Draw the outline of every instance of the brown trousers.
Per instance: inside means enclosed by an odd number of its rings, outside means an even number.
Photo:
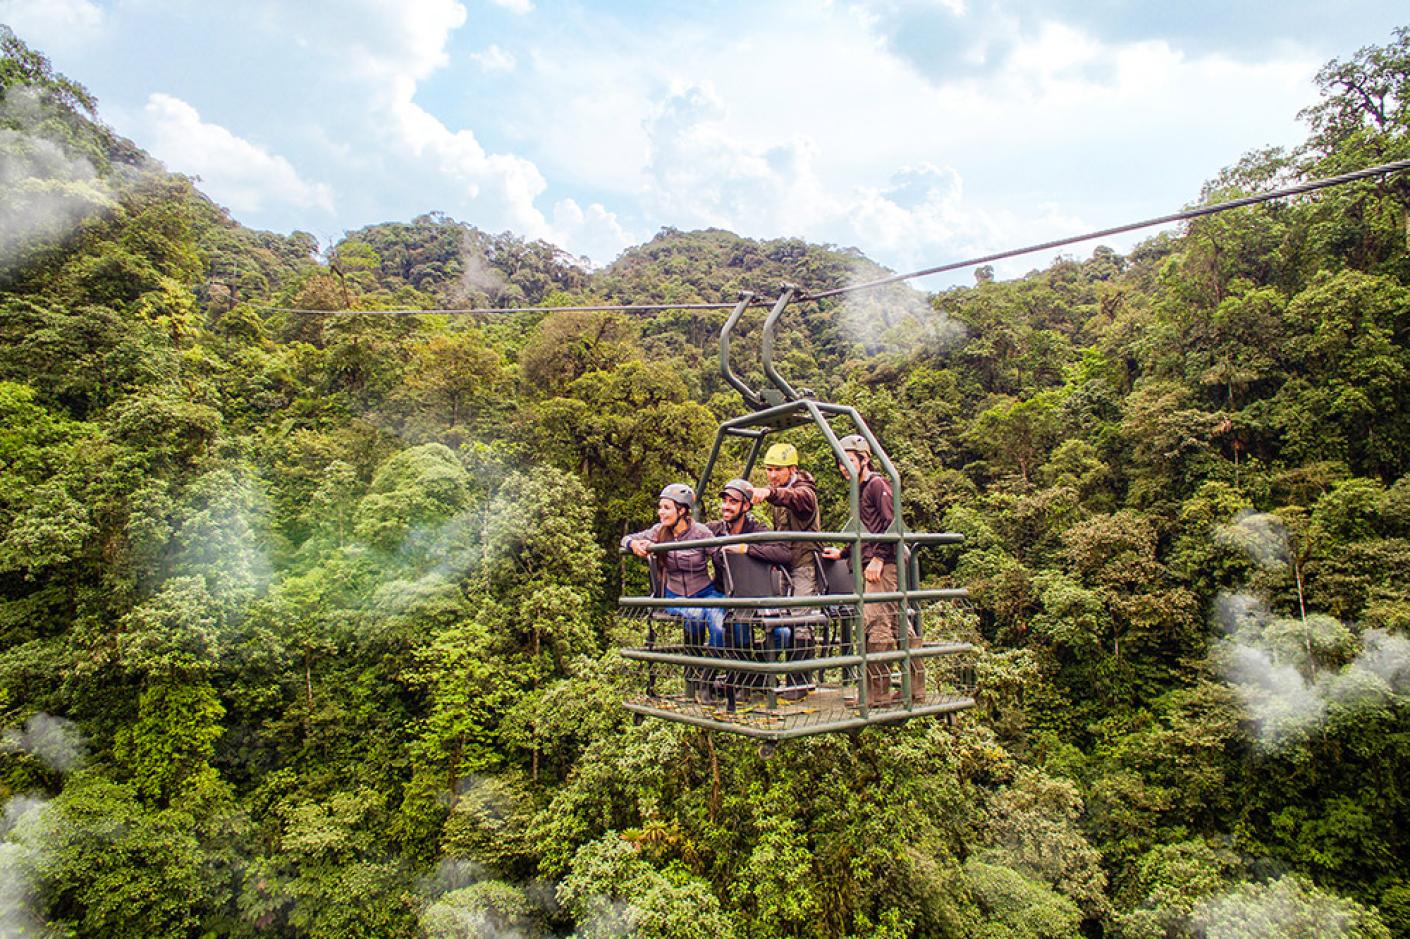
[[[895,650],[898,646],[899,604],[892,602],[865,603],[863,612],[867,654]],[[867,698],[869,706],[894,702],[891,689],[891,663],[869,663],[867,669]],[[897,567],[893,561],[883,565],[879,583],[864,582],[864,592],[890,592],[898,589]],[[924,660],[914,658],[909,661],[912,700],[923,701],[925,697],[925,679]],[[908,623],[908,643],[911,648],[919,647],[920,640],[912,626]]]
[[[817,571],[815,562],[810,558],[808,560],[791,569],[790,573],[792,580],[793,596],[817,596]],[[794,639],[812,639],[814,635],[812,626],[794,626]],[[792,610],[795,615],[805,615],[818,612],[819,607],[799,607]]]

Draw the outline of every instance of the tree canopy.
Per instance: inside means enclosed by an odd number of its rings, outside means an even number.
[[[973,286],[824,302],[784,317],[776,359],[790,379],[864,412],[901,471],[912,528],[961,531],[967,543],[924,558],[926,584],[968,586],[973,600],[937,616],[937,629],[980,646],[978,707],[952,726],[930,721],[789,742],[767,761],[743,738],[631,719],[618,705],[636,679],[615,651],[641,629],[614,606],[645,579],[616,539],[649,523],[659,487],[697,475],[718,422],[742,407],[717,372],[714,341],[724,317],[708,313],[373,317],[349,309],[723,301],[788,280],[819,291],[885,272],[852,248],[667,229],[601,270],[514,233],[490,234],[437,212],[350,232],[334,244],[249,229],[103,124],[92,96],[3,26],[0,33],[0,722],[0,862],[8,926],[21,934],[391,936],[1410,936],[1410,261],[1410,176],[1398,175],[1199,220],[1119,254],[1106,246],[1007,282],[980,268]],[[1218,198],[1408,155],[1410,31],[1322,69],[1302,147],[1249,153],[1211,179],[1202,196]],[[829,518],[843,511],[842,485],[806,445]],[[742,370],[757,384],[758,314],[737,332]]]

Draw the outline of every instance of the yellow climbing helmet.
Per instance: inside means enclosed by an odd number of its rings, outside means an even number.
[[[787,443],[778,443],[771,446],[765,454],[764,463],[766,467],[781,467],[798,466],[798,452],[795,446]]]

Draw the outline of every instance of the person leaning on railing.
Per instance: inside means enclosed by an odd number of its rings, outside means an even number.
[[[735,478],[726,483],[720,493],[720,520],[706,523],[710,531],[718,537],[769,532],[771,528],[750,515],[754,487],[747,479]],[[788,568],[792,566],[792,549],[788,543],[781,541],[769,541],[725,546],[723,550],[733,553],[745,553],[762,562]]]
[[[658,498],[658,524],[647,529],[624,537],[620,546],[642,558],[650,557],[649,545],[678,541],[704,540],[714,537],[711,530],[691,517],[696,497],[693,488],[681,482],[665,486]],[[718,548],[698,547],[656,552],[664,597],[672,598],[717,598],[725,595],[715,586],[710,567],[712,562],[718,564]],[[720,649],[725,645],[723,623],[726,611],[718,607],[679,607],[665,607],[667,613],[681,617],[685,630],[686,645],[703,646],[708,632],[708,645]]]
[[[720,519],[706,524],[713,536],[720,537],[767,532],[771,529],[750,514],[754,488],[747,479],[735,478],[726,483],[720,493]],[[792,551],[788,543],[781,540],[723,546],[722,551],[746,555],[758,561],[788,569],[792,563]],[[791,638],[791,629],[781,625],[774,628],[774,640],[776,648],[788,648]],[[749,646],[746,626],[744,633],[734,636],[734,645],[741,647]]]

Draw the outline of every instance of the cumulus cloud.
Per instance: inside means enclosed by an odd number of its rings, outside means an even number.
[[[362,102],[366,140],[400,176],[431,181],[448,195],[449,204],[438,206],[453,214],[466,215],[480,227],[512,230],[531,239],[552,237],[552,225],[535,203],[548,186],[534,162],[512,153],[487,151],[472,128],[450,126],[416,100],[420,85],[451,61],[446,47],[452,34],[467,22],[466,7],[453,0],[357,0],[351,12],[343,9],[327,25],[322,14],[297,5],[270,7],[271,15],[286,28],[309,39],[309,44],[340,80],[355,87],[356,100]],[[513,57],[495,47],[473,59],[481,68],[504,68]],[[309,21],[317,14],[318,29]]]
[[[1239,148],[1287,139],[1316,61],[1282,51],[1257,62],[1186,54],[1161,41],[1108,38],[1051,18],[1017,27],[986,11],[976,39],[993,70],[979,77],[967,67],[924,75],[886,39],[900,4],[818,4],[805,17],[752,9],[749,27],[654,22],[633,32],[595,21],[569,38],[549,33],[524,67],[523,105],[545,112],[531,154],[548,178],[609,187],[638,210],[604,199],[636,228],[719,226],[757,237],[791,235],[856,247],[898,270],[932,266],[1173,209],[1189,199],[1212,170],[1236,157]],[[1152,181],[1130,157],[1133,145],[1175,154],[1181,170]],[[979,11],[915,3],[939,18],[977,20]],[[1011,276],[1048,262],[1039,256],[997,264],[1001,276]],[[953,55],[928,39],[916,51],[949,65],[976,43]],[[1254,97],[1266,103],[1252,114],[1246,102]],[[1112,242],[1120,249],[1142,236]]]
[[[479,65],[480,69],[487,74],[505,73],[512,72],[517,64],[516,57],[496,44],[491,44],[483,52],[470,54],[470,59]]]
[[[332,191],[326,184],[304,180],[287,160],[243,139],[220,125],[203,121],[195,108],[178,98],[157,92],[150,96],[144,110],[148,149],[172,170],[201,177],[203,190],[236,212],[258,211],[273,203],[283,203],[302,208],[314,208],[329,212],[334,208]]]
[[[386,120],[384,126],[411,155],[428,168],[456,184],[463,199],[492,225],[506,227],[529,237],[545,237],[548,233],[548,222],[533,203],[548,186],[533,162],[511,154],[496,154],[487,152],[470,129],[452,130],[412,100],[413,86],[407,85],[403,94],[390,87],[379,106]]]
[[[267,0],[263,7],[275,29],[301,37],[311,51],[322,52],[334,74],[355,76],[376,81],[415,82],[426,78],[450,62],[445,46],[447,37],[467,22],[467,10],[458,0],[329,0],[293,5]]]
[[[372,185],[338,184],[339,209],[364,221],[437,207],[490,230],[509,228],[606,261],[630,238],[662,227],[722,226],[755,237],[799,236],[858,248],[899,271],[959,259],[1176,207],[1241,148],[1287,141],[1319,58],[1286,46],[1243,61],[1150,38],[1149,31],[1105,30],[1074,8],[1012,14],[986,0],[906,0],[726,8],[707,17],[572,10],[536,23],[531,39],[513,32],[523,24],[453,0],[319,0],[293,5],[262,0],[241,17],[270,51],[270,74],[287,71],[321,103],[296,115],[294,134],[276,146],[234,138],[200,148],[208,167],[181,164],[179,151],[159,154],[176,168],[202,175],[213,194],[232,205],[274,200],[316,209],[332,203],[327,188],[301,178],[294,147],[313,144],[337,172],[372,174]],[[254,162],[273,184],[218,191],[218,157],[233,149]],[[139,21],[146,5],[118,5],[101,14],[125,27]],[[1131,153],[1157,152],[1173,171],[1150,173]],[[1046,263],[1035,257],[998,265],[1004,277]],[[487,99],[477,83],[512,70]],[[200,120],[187,113],[166,120],[200,132]],[[505,10],[529,12],[528,0],[502,0]],[[63,0],[74,9],[97,9],[79,0]]]
[[[99,31],[104,22],[103,9],[89,0],[0,0],[0,22],[10,26],[19,36],[33,47],[44,49],[66,48],[88,41]]]
[[[570,246],[572,250],[602,264],[610,262],[627,247],[642,240],[639,236],[628,232],[616,215],[600,203],[593,202],[585,209],[570,197],[554,204],[549,240],[561,245]]]
[[[1353,48],[1371,34],[1356,26],[1393,16],[1379,4],[1360,3],[1336,9],[1308,0],[1292,0],[1279,6],[1282,23],[1271,23],[1265,12],[1249,4],[1200,5],[1197,16],[1153,15],[1141,4],[1093,4],[1072,0],[1035,0],[1020,5],[1001,0],[857,0],[889,48],[927,74],[936,77],[982,71],[1020,39],[1057,20],[1111,43],[1135,43],[1160,38],[1190,55],[1249,54],[1286,45],[1297,34],[1323,36],[1337,47]]]
[[[963,180],[955,168],[924,161],[899,167],[880,185],[838,185],[827,178],[821,166],[823,151],[809,136],[755,144],[734,134],[729,110],[712,90],[693,85],[667,96],[645,122],[650,151],[646,191],[654,213],[680,227],[711,226],[727,228],[762,237],[797,236],[861,247],[869,256],[884,258],[905,270],[929,266],[1002,244],[1028,224],[1031,237],[1081,230],[1082,222],[1050,206],[1040,207],[1027,220],[966,203]]]
[[[651,155],[647,168],[651,197],[658,212],[683,224],[759,230],[760,222],[773,226],[778,234],[800,234],[817,218],[835,210],[834,201],[822,188],[814,168],[816,145],[805,137],[761,145],[734,137],[725,122],[727,108],[713,91],[695,84],[668,95],[645,122]]]

